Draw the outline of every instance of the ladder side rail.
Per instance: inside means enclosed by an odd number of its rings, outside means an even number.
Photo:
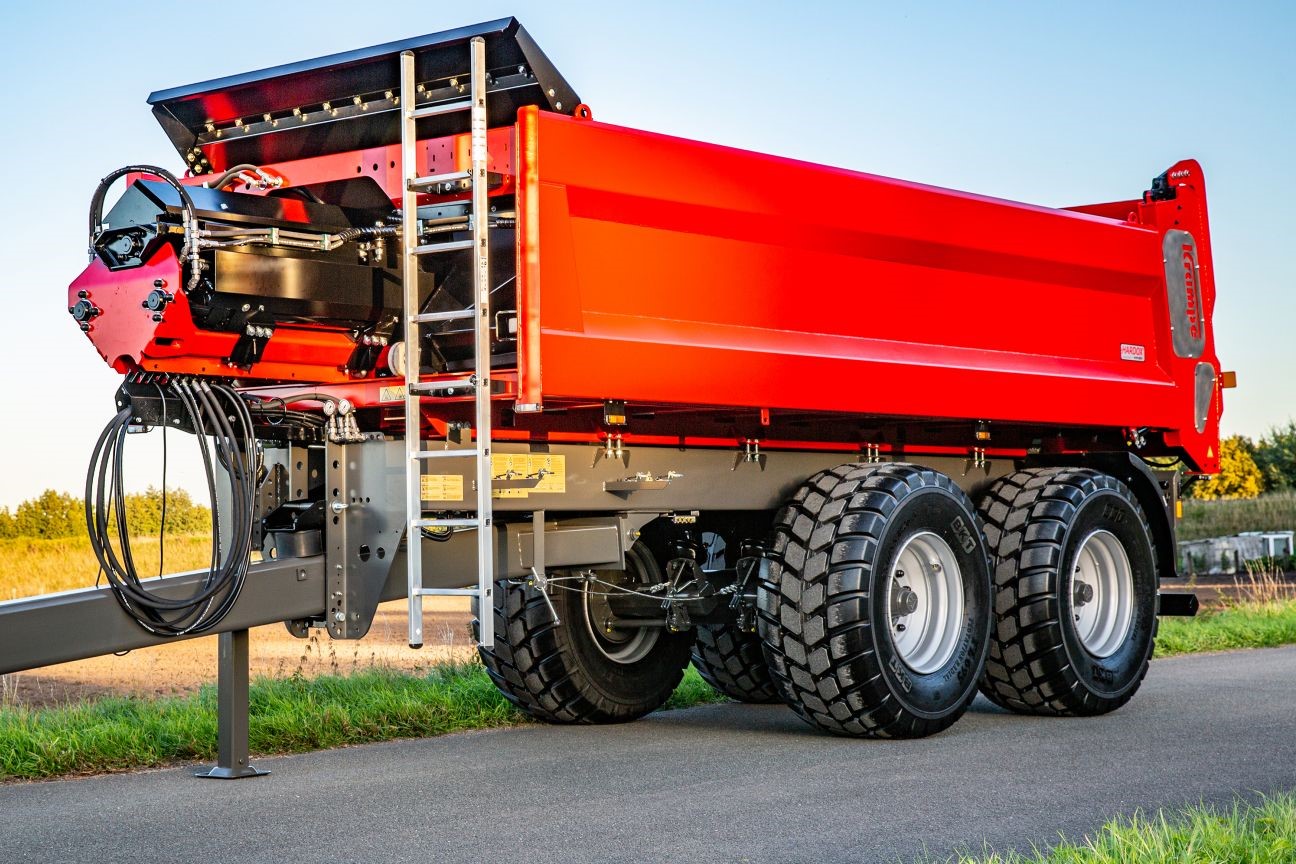
[[[421,417],[420,400],[415,388],[421,368],[419,326],[415,316],[419,309],[418,286],[418,228],[417,193],[411,182],[418,176],[417,166],[415,57],[412,51],[403,51],[400,57],[402,216],[402,319],[405,347],[405,422],[406,534],[408,594],[408,642],[412,648],[423,645],[422,620],[422,557],[421,528],[416,524],[422,515],[421,488],[421,465],[415,454],[421,450]]]
[[[471,162],[472,237],[475,241],[473,286],[477,316],[474,344],[477,381],[474,389],[476,414],[475,434],[478,451],[476,469],[478,536],[478,643],[490,650],[493,646],[494,532],[492,498],[491,338],[489,244],[489,205],[487,117],[486,97],[487,79],[485,39],[479,36],[471,39],[471,128],[470,144]]]

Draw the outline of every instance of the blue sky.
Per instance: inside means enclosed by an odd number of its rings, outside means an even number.
[[[179,161],[144,103],[150,91],[513,14],[517,15],[601,120],[1035,203],[1060,206],[1136,196],[1164,168],[1187,155],[1201,160],[1208,180],[1218,293],[1215,321],[1220,358],[1239,373],[1240,388],[1227,394],[1224,431],[1256,435],[1296,414],[1296,290],[1288,263],[1296,227],[1286,193],[1296,141],[1296,6],[1284,3],[674,3],[430,3],[226,2],[215,4],[124,5],[47,2],[7,10],[0,73],[7,95],[0,127],[0,276],[8,325],[0,345],[8,417],[0,429],[0,505],[12,505],[48,487],[79,490],[94,437],[112,413],[116,381],[66,315],[65,287],[85,265],[85,211],[97,179],[122,164],[146,161],[179,170]],[[158,481],[153,454],[141,443],[136,486]],[[172,478],[198,489],[192,462],[180,465]]]

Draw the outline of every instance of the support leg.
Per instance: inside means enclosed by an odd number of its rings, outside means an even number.
[[[219,637],[218,694],[218,765],[198,772],[194,776],[213,779],[235,779],[266,775],[269,771],[257,769],[249,764],[249,632],[245,629],[223,633]]]

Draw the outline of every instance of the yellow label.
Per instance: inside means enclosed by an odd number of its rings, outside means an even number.
[[[464,479],[462,475],[456,474],[423,474],[420,478],[420,496],[423,501],[462,501],[464,497]]]
[[[491,458],[492,478],[497,484],[502,481],[532,481],[539,477],[538,485],[522,488],[493,488],[493,498],[527,498],[529,493],[562,493],[566,491],[565,456],[542,453],[496,453]]]
[[[392,402],[398,402],[404,399],[406,394],[406,390],[404,385],[388,385],[380,387],[379,397],[379,401],[383,403]]]

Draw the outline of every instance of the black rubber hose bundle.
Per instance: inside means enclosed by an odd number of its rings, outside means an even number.
[[[157,635],[178,636],[198,634],[212,629],[226,616],[235,603],[246,579],[251,551],[251,535],[257,467],[252,418],[243,399],[227,386],[200,381],[172,379],[158,386],[163,408],[161,424],[165,430],[168,422],[166,407],[169,402],[180,405],[199,441],[212,509],[213,542],[209,573],[188,597],[168,596],[149,589],[140,578],[131,551],[124,482],[125,441],[134,413],[129,406],[108,423],[95,446],[87,475],[85,509],[91,545],[110,586],[123,609],[146,630]],[[217,464],[229,474],[228,512],[222,514],[216,479]],[[223,547],[220,527],[223,520],[230,527]]]

